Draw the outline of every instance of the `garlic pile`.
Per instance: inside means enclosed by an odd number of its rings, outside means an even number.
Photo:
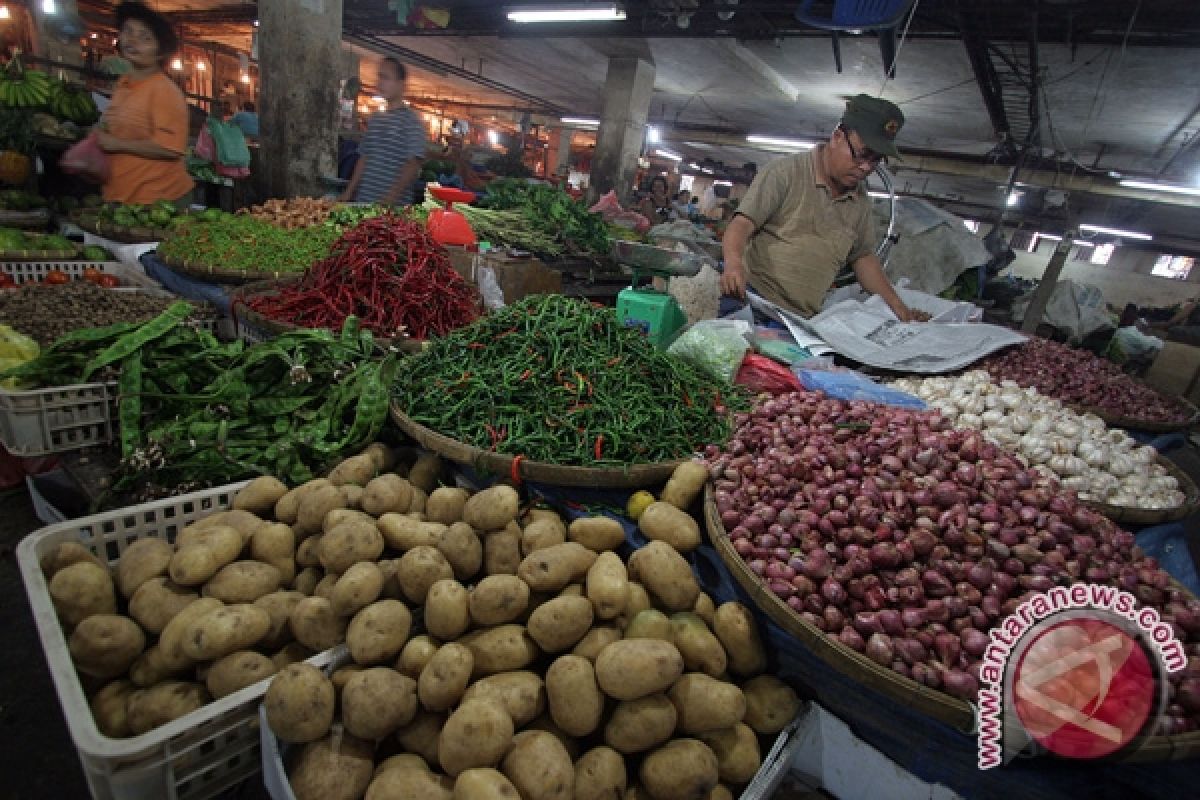
[[[1186,499],[1177,482],[1157,460],[1157,451],[1151,446],[1141,446],[1121,429],[1109,429],[1097,415],[1076,413],[1057,400],[1007,379],[995,384],[987,370],[973,370],[954,377],[907,378],[894,381],[890,386],[917,396],[957,426],[979,429],[988,437],[1022,457],[1031,467],[1077,493],[1082,500],[1129,508],[1168,509],[1179,507]]]

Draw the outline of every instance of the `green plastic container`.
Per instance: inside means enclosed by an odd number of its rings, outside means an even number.
[[[616,307],[618,319],[623,325],[642,331],[657,347],[665,349],[674,339],[677,333],[686,325],[687,319],[677,301],[668,294],[649,287],[639,288],[630,288],[622,290],[618,295]]]

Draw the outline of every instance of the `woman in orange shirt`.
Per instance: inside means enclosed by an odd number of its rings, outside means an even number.
[[[169,21],[140,3],[124,2],[117,7],[116,14],[121,52],[134,68],[118,80],[109,106],[100,122],[98,140],[101,147],[110,157],[111,174],[103,189],[104,200],[111,202],[146,204],[165,199],[182,207],[188,203],[194,184],[186,169],[185,156],[189,131],[187,104],[182,92],[164,71],[164,65],[178,48],[178,40]]]

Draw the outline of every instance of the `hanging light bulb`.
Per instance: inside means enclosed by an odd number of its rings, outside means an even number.
[[[175,58],[171,63],[171,68],[176,71],[181,71],[183,68],[183,63],[181,59]]]
[[[43,0],[42,7],[43,12],[48,15],[56,13],[56,4],[55,0]]]
[[[246,73],[242,73],[240,77],[241,83],[246,84],[250,84],[250,76]]]
[[[206,71],[207,67],[206,63],[202,61],[198,61],[196,64],[196,70],[201,72]]]
[[[7,20],[11,18],[11,14],[8,8],[5,4],[4,6],[0,6],[0,20]]]

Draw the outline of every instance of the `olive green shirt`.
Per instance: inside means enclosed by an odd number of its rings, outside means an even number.
[[[876,240],[870,204],[864,183],[835,199],[824,182],[820,161],[824,145],[813,150],[770,162],[756,177],[737,210],[756,226],[745,255],[749,283],[757,293],[777,305],[809,318],[820,311],[822,302],[840,269],[875,250]]]

